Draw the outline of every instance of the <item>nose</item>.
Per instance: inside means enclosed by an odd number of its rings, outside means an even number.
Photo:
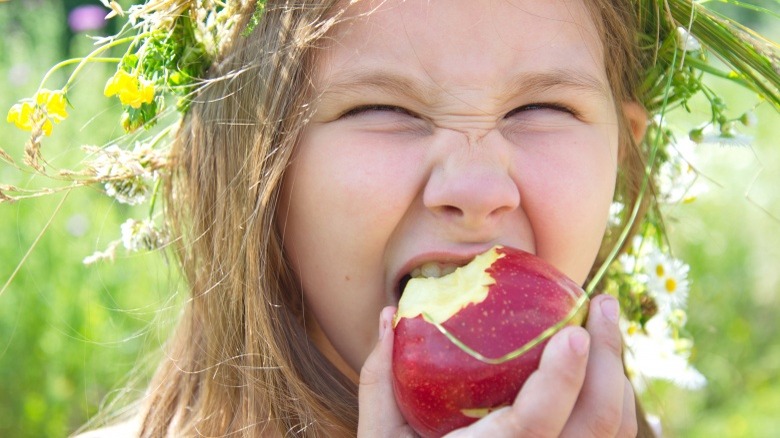
[[[432,170],[423,193],[423,204],[439,218],[473,231],[496,225],[504,215],[518,208],[520,204],[520,189],[512,176],[511,157],[499,134],[493,130],[476,141],[463,134],[451,132],[446,146],[439,148],[440,155]]]

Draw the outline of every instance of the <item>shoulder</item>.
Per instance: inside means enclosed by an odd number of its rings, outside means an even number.
[[[124,422],[77,434],[73,438],[133,438],[138,437],[139,431],[139,424],[134,420]]]

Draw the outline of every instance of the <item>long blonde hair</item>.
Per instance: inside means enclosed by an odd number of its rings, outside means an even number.
[[[178,240],[176,251],[192,295],[147,397],[141,436],[181,435],[223,435],[255,436],[280,432],[332,437],[337,430],[345,434],[356,429],[356,388],[323,357],[306,336],[300,290],[283,257],[281,241],[274,220],[278,189],[296,139],[306,122],[311,46],[328,28],[333,2],[311,1],[268,2],[263,18],[248,38],[236,34],[233,43],[210,73],[212,79],[204,86],[183,123],[172,151],[176,172],[167,191],[167,213]],[[248,19],[255,8],[242,11]]]
[[[280,184],[298,138],[307,121],[311,99],[310,76],[317,43],[338,20],[334,10],[337,0],[268,0],[261,21],[247,38],[238,34],[214,67],[180,128],[172,153],[176,169],[167,187],[166,213],[175,237],[175,251],[191,295],[185,305],[184,312],[145,397],[141,414],[141,436],[185,435],[236,436],[288,435],[327,436],[355,435],[358,421],[357,386],[341,374],[318,350],[307,337],[302,291],[285,258],[275,218]],[[624,1],[588,0],[604,44],[610,82],[619,112],[621,102],[634,97],[637,73],[632,4]],[[620,138],[624,153],[619,187],[630,208],[642,167],[642,151],[631,141],[629,128],[623,119]],[[247,22],[255,9],[249,6],[242,13]]]

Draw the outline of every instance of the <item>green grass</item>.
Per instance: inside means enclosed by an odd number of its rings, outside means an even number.
[[[0,206],[0,285],[6,282],[29,250],[29,256],[0,298],[0,437],[54,437],[68,435],[98,411],[105,397],[128,386],[126,375],[148,355],[156,356],[179,301],[175,272],[161,254],[127,255],[120,251],[117,261],[84,268],[80,260],[119,236],[119,224],[132,213],[143,214],[111,202],[96,190],[73,191],[59,210],[55,210],[62,195]],[[780,431],[780,346],[776,333],[780,310],[780,192],[780,150],[775,139],[780,138],[780,117],[761,107],[754,148],[710,146],[699,147],[700,169],[711,180],[710,191],[693,204],[676,207],[670,213],[671,240],[678,256],[692,265],[689,326],[696,340],[695,365],[710,381],[701,391],[686,391],[663,384],[652,385],[644,397],[648,409],[662,416],[667,437],[770,437]],[[33,95],[43,71],[65,55],[59,42],[64,31],[63,6],[53,0],[44,7],[31,2],[12,1],[0,4],[0,28],[5,31],[0,43],[0,109],[5,112],[17,99]],[[77,111],[45,141],[46,154],[55,160],[55,166],[70,166],[80,138],[88,137],[96,144],[102,144],[119,131],[116,102],[102,97],[102,84],[112,71],[110,65],[89,68],[71,97]],[[19,160],[26,135],[3,121],[0,125],[0,146]],[[0,181],[35,186],[39,179],[14,173],[0,162]],[[91,43],[82,36],[72,42],[72,53],[85,53]],[[51,87],[61,86],[62,77],[55,77]],[[33,244],[52,219],[38,245]],[[748,95],[745,108],[754,103]]]

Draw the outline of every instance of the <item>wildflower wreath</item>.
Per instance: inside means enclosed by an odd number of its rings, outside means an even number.
[[[192,100],[206,80],[207,71],[229,40],[247,36],[261,19],[266,1],[234,0],[151,0],[125,10],[115,1],[101,0],[110,18],[118,17],[127,21],[116,35],[96,40],[94,50],[86,56],[62,61],[51,68],[33,97],[20,100],[8,111],[7,121],[31,133],[24,149],[22,165],[0,148],[0,158],[19,171],[36,173],[57,180],[60,184],[36,190],[0,184],[0,204],[87,186],[102,186],[105,194],[126,205],[149,204],[147,217],[129,218],[121,227],[119,239],[84,259],[85,264],[113,258],[120,245],[129,251],[152,250],[164,247],[169,240],[164,225],[159,223],[155,201],[162,180],[170,174],[172,163],[167,156],[171,132],[177,127],[179,118],[156,130],[149,130],[171,113],[186,114]],[[635,383],[641,387],[645,379],[667,379],[690,389],[703,385],[706,379],[688,364],[694,343],[685,331],[688,265],[671,256],[661,215],[664,205],[689,202],[695,195],[696,174],[683,154],[683,143],[747,141],[738,129],[756,122],[751,112],[731,116],[726,101],[707,85],[707,78],[718,77],[737,84],[756,94],[759,102],[780,111],[780,61],[777,44],[708,8],[705,2],[690,0],[631,0],[639,23],[642,75],[639,99],[652,117],[642,146],[648,157],[638,202],[627,205],[619,192],[615,198],[608,237],[612,243],[600,268],[585,287],[590,295],[598,288],[619,297],[623,311],[622,326],[627,345],[626,364]],[[87,63],[116,63],[116,71],[103,87],[106,98],[118,98],[123,110],[120,122],[125,134],[114,143],[101,146],[84,146],[81,168],[50,172],[43,154],[45,141],[68,116],[68,92]],[[702,96],[709,105],[709,117],[683,138],[670,127],[665,114],[677,108],[688,109],[692,98]],[[237,11],[254,6],[254,15],[239,33]],[[53,72],[69,68],[69,79],[60,87],[49,83]],[[737,1],[721,0],[777,18],[779,14]],[[121,57],[106,56],[119,50]]]

